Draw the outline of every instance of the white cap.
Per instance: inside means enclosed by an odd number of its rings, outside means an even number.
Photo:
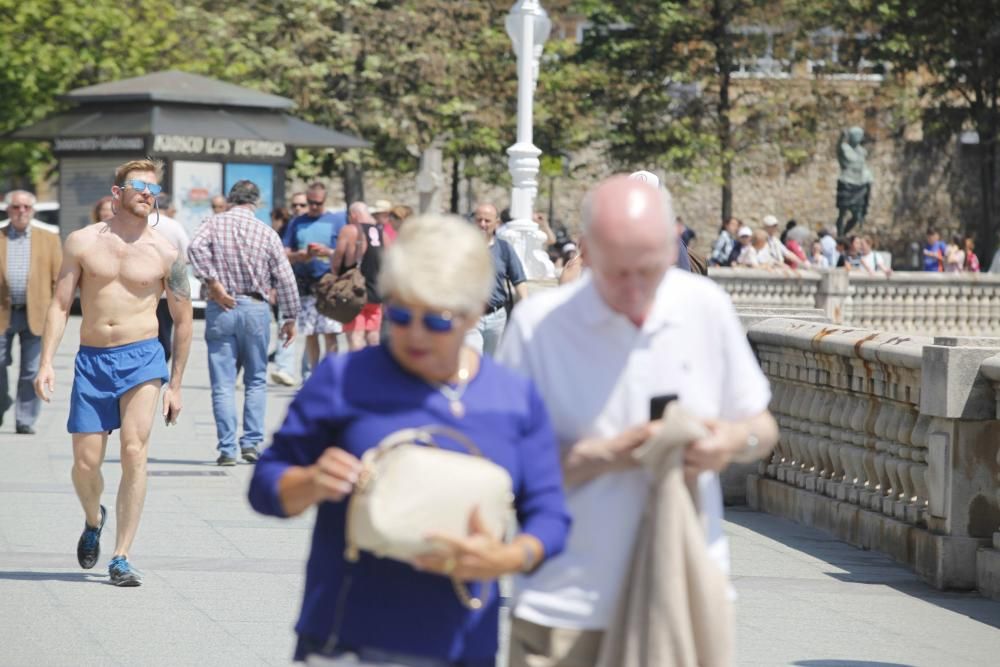
[[[763,219],[763,224],[769,227],[778,225],[778,221],[776,217],[772,215],[766,215]]]
[[[660,186],[660,182],[657,176],[649,171],[642,170],[630,174],[629,179],[645,182],[657,188]]]
[[[741,226],[738,232],[738,237],[752,236],[753,232],[749,226]]]

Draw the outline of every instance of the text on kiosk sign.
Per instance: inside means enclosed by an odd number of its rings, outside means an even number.
[[[282,142],[246,139],[229,140],[231,139],[176,135],[154,135],[153,153],[173,153],[213,155],[227,155],[265,157],[284,157],[287,151],[286,145]]]

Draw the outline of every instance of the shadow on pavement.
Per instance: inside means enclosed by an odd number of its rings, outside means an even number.
[[[857,548],[818,529],[793,522],[783,518],[760,513],[744,508],[728,507],[726,511],[726,520],[759,534],[776,539],[783,545],[795,549],[827,563],[840,572],[831,571],[823,573],[832,579],[849,584],[881,585],[995,628],[1000,629],[1000,603],[981,597],[977,592],[941,591],[924,582],[913,571],[884,554]],[[810,667],[826,667],[836,665],[894,665],[895,663],[820,660],[794,663]],[[780,522],[785,525],[780,538],[769,534],[768,527],[775,522]]]
[[[60,572],[16,571],[0,571],[0,580],[23,581],[56,581],[79,582],[93,582],[106,581],[107,577],[106,573],[78,572],[80,573]]]
[[[907,663],[894,663],[875,661],[850,660],[824,659],[819,660],[805,660],[797,661],[790,664],[800,667],[914,667]]]

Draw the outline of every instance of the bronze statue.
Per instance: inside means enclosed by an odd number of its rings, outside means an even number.
[[[868,209],[872,180],[872,174],[866,164],[867,150],[861,145],[865,132],[859,127],[855,126],[843,131],[837,153],[840,170],[837,185],[836,202],[839,213],[836,224],[838,238],[842,237],[857,225],[862,226]]]

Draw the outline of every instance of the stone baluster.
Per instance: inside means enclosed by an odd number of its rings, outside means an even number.
[[[886,453],[891,445],[890,436],[892,430],[892,423],[896,417],[897,407],[895,403],[889,402],[883,402],[873,429],[874,434],[873,451],[871,459],[872,468],[869,472],[869,477],[873,482],[870,492],[863,501],[863,506],[870,509],[881,508],[881,500],[884,496],[888,481],[885,468]]]
[[[789,406],[791,432],[789,442],[792,455],[791,464],[786,471],[786,482],[796,485],[804,464],[804,453],[802,447],[802,422],[801,418],[802,406],[807,394],[803,386],[796,384],[792,399]]]
[[[969,316],[969,290],[965,284],[958,284],[953,287],[956,303],[956,331],[961,335],[973,335],[972,323]]]
[[[900,445],[898,453],[899,459],[897,466],[897,474],[900,480],[901,492],[893,507],[893,515],[896,519],[906,521],[908,506],[912,514],[915,490],[911,475],[914,464],[912,453],[916,450],[912,448]]]
[[[834,441],[834,446],[831,446],[836,483],[832,488],[833,496],[846,499],[847,493],[847,487],[853,486],[853,476],[847,462],[849,457],[849,451],[852,446],[849,427],[852,402],[850,394],[843,392],[838,395],[836,420],[832,424],[836,427]]]
[[[944,290],[940,285],[936,285],[932,288],[933,298],[933,326],[932,331],[939,332],[944,330],[949,323],[949,319],[947,297]]]
[[[929,493],[929,482],[928,477],[929,469],[927,463],[927,449],[913,448],[910,450],[913,463],[910,473],[914,491],[913,502],[906,508],[906,521],[914,525],[925,526]]]
[[[865,460],[867,435],[865,431],[866,420],[871,403],[868,395],[861,394],[854,397],[854,408],[851,418],[850,424],[853,446],[851,450],[852,465],[855,477],[854,488],[849,495],[849,501],[855,504],[860,503],[860,493],[865,490],[868,484],[867,471],[865,467]]]
[[[900,331],[905,332],[916,331],[915,320],[916,298],[915,290],[912,286],[900,283],[898,287],[902,295],[902,316],[900,324]]]

